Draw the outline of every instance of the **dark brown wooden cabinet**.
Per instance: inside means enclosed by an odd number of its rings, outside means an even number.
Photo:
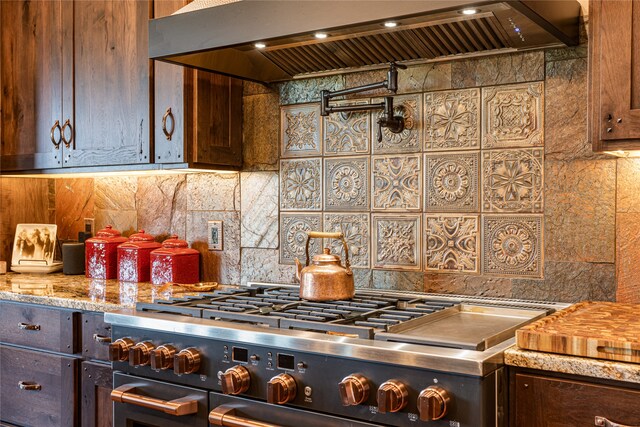
[[[242,81],[225,76],[204,72],[156,61],[154,65],[154,117],[155,162],[164,164],[179,163],[187,163],[189,167],[237,169],[242,165],[242,100],[243,88]],[[171,14],[190,1],[187,0],[154,1],[154,17],[158,18]]]
[[[611,425],[640,426],[640,388],[631,384],[600,381],[583,377],[567,376],[557,376],[539,371],[530,371],[512,370],[511,375],[510,401],[511,417],[510,425],[520,427],[551,427],[588,426],[601,425],[595,423],[596,417],[618,424]]]
[[[589,22],[590,37],[589,44],[590,68],[590,134],[594,151],[640,150],[640,0],[605,1],[599,0],[591,0],[589,6],[590,11]]]
[[[2,90],[0,137],[1,149],[0,170],[7,171],[54,168],[61,167],[65,148],[61,140],[61,129],[65,122],[63,117],[70,117],[69,105],[65,105],[64,90],[72,81],[70,69],[66,68],[65,47],[70,45],[71,32],[68,28],[71,23],[69,12],[64,1],[16,1],[0,2],[0,38],[2,42],[0,52],[0,79]],[[67,126],[66,130],[70,136],[70,131]]]
[[[92,362],[82,362],[81,371],[81,409],[82,427],[111,427],[113,423],[113,417],[112,402],[110,396],[113,385],[113,375],[110,365]]]

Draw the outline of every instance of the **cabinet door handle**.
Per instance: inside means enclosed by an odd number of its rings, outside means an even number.
[[[21,322],[18,324],[19,329],[24,330],[39,331],[40,329],[40,325],[36,324],[29,324]]]
[[[602,427],[635,427],[629,425],[621,424],[614,422],[611,421],[604,417],[599,416],[595,416],[595,426]],[[639,426],[634,426],[637,427]]]
[[[50,139],[56,150],[59,149],[60,143],[61,145],[62,132],[62,128],[61,128],[58,120],[56,120],[50,131]],[[60,137],[56,140],[55,137],[55,130],[58,129]]]
[[[93,340],[97,342],[102,344],[111,343],[112,340],[111,337],[99,335],[100,334],[93,334]]]
[[[34,382],[20,381],[18,383],[19,388],[22,390],[36,391],[40,391],[42,387],[41,386],[40,384]]]
[[[198,404],[197,400],[189,396],[169,401],[162,400],[140,395],[134,393],[137,387],[130,385],[123,385],[111,391],[111,400],[120,403],[126,403],[166,413],[171,415],[180,416],[198,413]]]
[[[163,116],[162,121],[162,129],[165,136],[168,141],[171,141],[175,128],[175,120],[173,114],[171,110],[171,107],[169,107]],[[170,130],[167,129],[167,118],[171,118],[171,126]]]
[[[213,426],[242,427],[280,427],[279,425],[260,422],[236,416],[235,413],[235,408],[228,405],[221,405],[211,411],[208,416],[209,424]]]
[[[66,148],[70,148],[73,140],[73,129],[70,123],[70,119],[67,119],[61,129],[61,135],[62,141],[64,144]],[[65,129],[68,127],[70,131],[70,136],[68,140],[66,139],[65,134]]]

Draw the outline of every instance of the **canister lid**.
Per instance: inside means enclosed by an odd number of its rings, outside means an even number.
[[[135,233],[130,236],[129,239],[130,242],[147,242],[154,241],[154,237],[150,234],[146,234],[144,230],[142,229],[137,233]]]
[[[165,248],[186,248],[189,246],[188,245],[187,241],[179,239],[177,235],[173,234],[167,239],[162,243],[162,247]]]
[[[123,242],[127,241],[127,239],[121,235],[119,231],[113,229],[111,225],[107,225],[103,230],[98,231],[95,237],[87,239],[85,243],[92,244],[119,244]]]
[[[118,231],[113,229],[112,225],[108,225],[103,229],[99,230],[96,235],[98,237],[106,238],[119,236],[122,234]]]

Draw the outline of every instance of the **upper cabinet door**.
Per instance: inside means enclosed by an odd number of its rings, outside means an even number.
[[[0,77],[2,89],[1,140],[1,172],[62,167],[63,149],[60,132],[64,124],[62,111],[63,93],[63,26],[72,24],[64,20],[63,7],[69,7],[69,3],[62,1],[25,1],[0,1],[0,30],[1,50]]]
[[[74,129],[73,148],[65,158],[65,166],[91,166],[150,163],[150,63],[148,59],[148,22],[151,12],[151,2],[138,0],[115,1],[111,0],[73,1],[74,14],[73,18],[74,38],[73,48],[74,82]]]
[[[591,135],[594,151],[640,150],[640,0],[606,1],[590,0],[590,22],[591,36],[589,45],[591,65],[590,69]]]
[[[185,155],[185,121],[186,117],[187,97],[193,74],[193,70],[160,61],[154,61],[154,135],[155,163],[179,163],[186,162]],[[188,0],[164,0],[162,1],[154,1],[154,18],[159,18],[170,15],[188,3]]]

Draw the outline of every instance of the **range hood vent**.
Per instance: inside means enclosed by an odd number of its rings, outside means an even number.
[[[219,0],[220,6],[196,8],[192,4],[170,16],[150,21],[150,58],[264,83],[359,70],[364,67],[381,68],[390,62],[414,63],[546,47],[577,44],[580,7],[576,0],[492,1],[371,1],[360,0],[322,1],[244,0],[229,3]],[[328,35],[325,39],[317,39],[314,35],[318,31]],[[390,21],[397,23],[396,27],[388,28],[383,24]],[[468,15],[461,13],[465,9],[474,9],[475,13]],[[264,43],[264,48],[256,48],[255,43]]]

